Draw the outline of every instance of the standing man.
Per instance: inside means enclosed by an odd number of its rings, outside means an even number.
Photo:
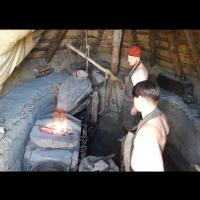
[[[123,101],[122,110],[121,117],[122,115],[122,126],[126,133],[130,128],[134,127],[138,124],[141,119],[141,114],[136,112],[138,111],[136,109],[132,102],[132,90],[133,88],[137,83],[148,79],[149,74],[146,68],[142,62],[140,58],[141,58],[141,48],[135,44],[133,46],[128,49],[128,62],[132,69],[131,70],[128,76],[126,82],[126,88],[125,97]],[[126,137],[125,135],[120,141],[121,141],[121,168],[123,171],[124,167],[124,162],[123,164],[124,156],[123,152],[124,146],[124,141]],[[127,115],[127,109],[129,113],[130,111],[130,115]],[[123,117],[126,116],[126,118]]]
[[[148,72],[146,68],[142,62],[140,58],[141,58],[141,49],[137,45],[133,45],[132,47],[128,49],[128,62],[132,69],[129,74],[129,79],[131,79],[131,83],[127,83],[130,84],[131,84],[131,88],[135,86],[137,83],[148,79]],[[134,116],[135,116],[137,112],[134,106],[133,106],[131,110],[131,115]],[[129,92],[133,91],[129,89],[130,90]]]
[[[157,105],[159,100],[160,95],[160,91],[159,87],[156,83],[148,80],[137,83],[133,88],[132,93],[134,104],[136,110],[141,112],[142,116],[142,119],[138,125],[136,133],[128,132],[124,145],[124,159],[125,171],[164,171],[164,166],[163,161],[162,154],[164,150],[167,139],[167,135],[169,134],[169,126],[165,115],[159,109]]]

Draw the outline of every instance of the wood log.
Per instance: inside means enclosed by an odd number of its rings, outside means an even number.
[[[107,75],[111,77],[110,78],[114,80],[114,81],[118,81],[121,87],[121,88],[125,88],[125,86],[122,80],[118,79],[109,69],[106,69],[94,61],[94,60],[87,56],[75,47],[69,44],[66,45],[66,46],[71,49],[77,53],[82,57],[85,59],[86,59],[92,64]]]
[[[114,75],[116,75],[118,71],[119,61],[120,50],[122,37],[122,30],[116,30],[114,31],[113,40],[113,44],[112,57],[111,66],[111,70]],[[107,103],[110,108],[111,103],[113,87],[114,85],[114,81],[112,80],[108,80],[107,93]]]
[[[47,52],[45,52],[44,57],[44,59],[45,63],[49,63],[55,53],[59,46],[62,40],[66,34],[67,32],[67,30],[59,30],[56,35],[53,39],[49,47]]]
[[[191,50],[193,58],[195,62],[195,67],[198,74],[198,78],[200,79],[200,56],[199,51],[197,47],[197,42],[195,40],[191,30],[184,30],[184,33],[186,37],[189,47],[190,51]]]

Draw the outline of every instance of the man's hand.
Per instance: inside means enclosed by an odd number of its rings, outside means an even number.
[[[135,116],[137,113],[137,111],[135,107],[133,106],[131,110],[131,116]]]

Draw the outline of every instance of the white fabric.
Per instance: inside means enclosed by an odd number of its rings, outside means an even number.
[[[0,30],[0,91],[2,88],[3,84],[11,74],[13,71],[21,62],[28,54],[36,44],[40,38],[41,34],[44,31],[38,30],[39,31],[29,30]]]

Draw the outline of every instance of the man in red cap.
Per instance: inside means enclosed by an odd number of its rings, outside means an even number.
[[[130,73],[129,72],[129,77],[131,80],[133,88],[137,83],[148,79],[148,72],[146,68],[142,62],[140,58],[141,56],[141,50],[139,46],[135,45],[134,45],[128,49],[128,62],[132,69]],[[134,116],[136,115],[137,111],[134,106],[133,106],[131,110],[131,115]]]
[[[122,124],[123,128],[126,133],[131,130],[131,131],[135,131],[135,129],[137,125],[141,119],[142,118],[141,113],[138,113],[134,105],[130,105],[133,104],[132,91],[133,87],[138,83],[144,81],[148,79],[148,72],[146,68],[142,62],[140,58],[141,58],[141,51],[140,47],[135,44],[129,48],[128,51],[128,62],[132,69],[131,70],[127,78],[126,83],[126,92],[125,97],[123,101],[122,110],[121,117],[122,115]],[[121,143],[121,151],[122,149],[121,156],[121,161],[123,160],[124,154],[123,149],[124,141],[126,137],[126,134],[124,137],[120,139]],[[127,110],[131,109],[131,113],[127,117]],[[124,167],[124,163],[122,161],[121,163],[122,172]],[[134,118],[130,117],[134,115]],[[130,109],[129,105],[130,106],[132,107]],[[126,118],[123,117],[126,116]]]

